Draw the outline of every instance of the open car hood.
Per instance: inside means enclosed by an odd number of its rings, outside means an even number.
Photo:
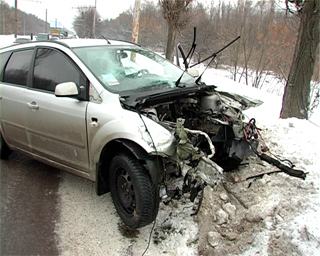
[[[173,101],[185,97],[200,96],[209,95],[215,92],[219,93],[221,95],[221,99],[228,105],[244,110],[261,105],[263,102],[257,99],[252,99],[248,97],[233,93],[221,91],[216,91],[214,86],[210,86],[202,84],[197,86],[187,87],[177,87],[169,90],[151,91],[140,92],[129,95],[125,95],[121,96],[122,103],[131,108],[142,107],[146,107],[152,105],[159,104],[164,102]],[[234,103],[237,102],[237,104]]]

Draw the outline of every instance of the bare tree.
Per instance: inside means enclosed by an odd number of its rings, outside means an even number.
[[[295,117],[301,119],[308,119],[308,110],[310,102],[310,83],[312,78],[315,65],[317,50],[319,43],[319,18],[320,8],[319,0],[290,0],[295,4],[298,9],[298,13],[300,17],[300,24],[298,38],[295,49],[294,57],[283,97],[282,110],[281,108],[280,118],[286,118]],[[287,6],[288,8],[288,0],[286,0]]]
[[[98,22],[100,19],[100,15],[96,12],[95,7],[78,7],[78,13],[75,18],[73,22],[73,26],[75,31],[80,37],[85,38],[94,38],[95,36],[95,32],[97,29]]]
[[[131,9],[122,13],[115,19],[105,20],[101,22],[101,33],[106,37],[109,39],[123,40],[127,41],[131,41],[132,39],[132,30],[133,10]],[[139,34],[141,35],[141,29],[139,29]],[[141,36],[140,35],[139,37],[139,41],[141,40]]]
[[[173,60],[175,41],[177,32],[183,28],[187,25],[190,19],[189,10],[189,5],[193,0],[159,0],[159,4],[162,10],[164,18],[167,22],[168,26],[168,32],[166,52],[166,59]]]
[[[18,15],[17,27],[17,31],[19,35],[25,34],[26,35],[30,35],[31,33],[35,34],[43,32],[47,30],[45,29],[49,24],[35,16],[36,15],[26,13],[18,9],[17,11]],[[5,1],[0,1],[0,30],[2,35],[14,34],[15,30],[15,8],[9,6]]]
[[[166,33],[164,28],[166,27],[166,23],[162,16],[161,12],[159,10],[158,6],[152,2],[146,2],[142,4],[142,8],[140,17],[139,44],[144,45],[142,46],[147,46],[152,49],[157,51],[164,52],[166,39]]]

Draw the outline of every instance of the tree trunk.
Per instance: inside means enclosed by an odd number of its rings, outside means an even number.
[[[176,29],[172,24],[168,24],[168,36],[167,40],[166,55],[166,59],[173,61],[174,52],[175,46],[176,33]]]
[[[295,117],[301,119],[308,119],[308,111],[310,100],[310,84],[313,74],[315,64],[317,49],[319,42],[319,0],[306,0],[304,3],[301,16],[298,38],[296,45],[293,62],[290,71],[288,80],[285,88],[280,116],[280,118],[286,118]]]

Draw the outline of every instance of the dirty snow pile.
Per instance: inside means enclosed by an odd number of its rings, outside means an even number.
[[[281,97],[270,95],[254,89],[238,85],[221,77],[215,76],[215,80],[224,89],[238,90],[239,95],[245,93],[253,98],[257,98],[266,102],[261,106],[244,112],[250,117],[257,119],[257,127],[261,128],[261,134],[269,149],[269,153],[284,159],[288,159],[295,165],[295,169],[303,170],[308,173],[305,180],[293,177],[281,172],[263,175],[259,178],[245,180],[251,176],[262,173],[277,171],[277,168],[254,158],[248,160],[237,170],[224,174],[224,181],[216,191],[206,187],[204,201],[198,217],[199,229],[199,255],[320,255],[320,227],[319,223],[320,205],[319,190],[320,180],[319,176],[320,170],[320,112],[318,108],[312,117],[313,123],[305,120],[300,120],[293,118],[284,120],[278,119],[281,106]]]
[[[295,168],[308,172],[306,180],[302,180],[283,173],[266,174],[259,178],[246,180],[245,178],[261,173],[277,171],[277,168],[256,159],[246,160],[247,164],[232,172],[225,174],[225,180],[216,191],[206,188],[204,200],[199,217],[199,228],[200,232],[199,249],[200,255],[316,255],[320,254],[320,228],[318,219],[320,211],[319,202],[319,195],[320,139],[316,138],[319,133],[319,128],[305,121],[291,119],[286,120],[270,121],[260,125],[265,139],[272,153],[291,160],[296,166]]]

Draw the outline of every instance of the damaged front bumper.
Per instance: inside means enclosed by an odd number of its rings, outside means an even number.
[[[174,163],[184,178],[184,181],[181,189],[177,188],[169,190],[162,188],[161,197],[168,201],[168,197],[177,199],[181,197],[183,193],[190,193],[190,199],[192,203],[201,191],[200,201],[198,207],[201,205],[204,187],[208,185],[213,188],[214,188],[223,181],[223,173],[225,170],[212,160],[215,154],[215,148],[208,134],[201,131],[186,129],[184,126],[184,119],[179,118],[176,124],[170,124],[173,129],[174,127],[174,136],[177,142],[175,153],[172,156],[168,157],[168,161]],[[265,153],[260,153],[261,149],[266,152],[268,149],[259,145],[260,140],[262,140],[260,133],[253,123],[254,122],[249,122],[245,130],[243,139],[239,140],[233,140],[229,152],[229,157],[237,157],[241,160],[248,156],[256,156],[272,165],[276,166],[279,170],[256,175],[246,178],[248,179],[261,177],[264,175],[279,172],[284,172],[291,176],[305,179],[307,173],[293,168],[293,164],[285,164]],[[209,150],[206,154],[190,142],[188,134],[194,134],[203,136],[207,141]],[[177,170],[173,171],[177,173]]]

